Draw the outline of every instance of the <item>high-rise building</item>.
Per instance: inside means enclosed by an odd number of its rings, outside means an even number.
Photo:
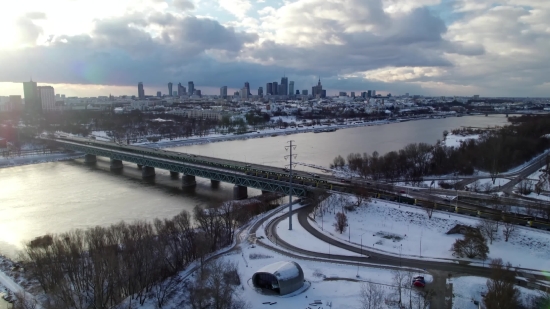
[[[307,96],[308,94],[308,90],[302,90],[302,95]]]
[[[172,82],[169,82],[168,85],[168,95],[170,96],[174,95],[173,94],[172,90],[173,86]]]
[[[288,78],[286,77],[282,77],[281,80],[281,91],[279,91],[279,95],[284,95],[284,96],[288,95]]]
[[[220,89],[220,97],[225,98],[227,97],[227,86],[222,86]]]
[[[243,87],[240,92],[240,97],[246,99],[249,97],[248,92],[248,88],[244,87]]]
[[[376,91],[374,90],[372,90],[372,97],[376,97]]]
[[[173,91],[173,96],[177,97],[178,95],[178,91]]]
[[[36,88],[38,89],[43,112],[44,111],[50,111],[55,109],[55,101],[56,103],[54,89],[52,86],[40,86]]]
[[[289,83],[288,90],[288,94],[291,96],[295,95],[294,94],[294,81],[290,81]]]
[[[355,98],[355,92],[351,92],[350,95],[352,98]]]
[[[32,79],[28,82],[23,82],[24,92],[25,105],[25,109],[27,112],[40,113],[42,112],[42,106],[40,100],[40,96],[37,87],[37,83],[32,81]]]
[[[251,95],[250,90],[250,86],[249,82],[245,82],[245,84],[244,88],[248,89],[247,90],[247,94],[250,95]]]
[[[185,91],[185,87],[181,85],[183,84],[179,83],[178,84],[178,92],[180,96],[184,95]]]
[[[300,90],[296,90],[296,94],[295,92],[296,95],[300,95]]]
[[[163,96],[161,95],[161,91],[157,91],[157,97],[161,98],[159,97]]]
[[[370,90],[367,91],[367,96],[368,98],[372,97],[372,91]]]
[[[319,98],[323,97],[323,91],[321,83],[319,77],[318,83],[317,85],[312,87],[312,95],[313,97],[317,97]],[[326,90],[325,93],[326,95]]]
[[[362,98],[366,98],[367,94],[367,92],[361,92],[361,96]]]
[[[202,97],[202,95],[201,90],[197,89],[195,91],[194,89],[194,94],[200,97]]]
[[[188,95],[190,96],[194,94],[195,89],[193,81],[189,81],[188,84]]]
[[[339,92],[339,96],[344,97],[342,96],[347,96],[347,93],[345,92]]]
[[[259,87],[258,90],[258,96],[261,96],[259,97],[263,96],[263,87]]]
[[[139,82],[138,85],[138,96],[140,99],[144,99],[145,98],[144,87],[142,82]]]
[[[272,83],[267,83],[266,86],[266,95],[273,95]]]
[[[322,98],[326,98],[326,91],[324,88],[322,91],[321,89],[321,93],[320,97]]]
[[[279,84],[278,86],[278,90],[277,91],[278,95],[284,95],[284,90],[283,92],[284,85]]]
[[[276,95],[280,94],[278,92],[278,84],[277,82],[273,82],[272,85],[272,95]]]

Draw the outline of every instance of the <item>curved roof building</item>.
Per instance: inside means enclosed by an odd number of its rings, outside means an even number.
[[[264,266],[253,274],[252,279],[254,287],[272,290],[281,295],[289,294],[301,288],[304,282],[304,274],[302,268],[296,262],[288,261],[283,261]]]

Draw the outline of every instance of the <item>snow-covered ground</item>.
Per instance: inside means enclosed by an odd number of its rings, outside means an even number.
[[[481,294],[487,292],[487,279],[482,277],[468,276],[454,278],[446,280],[453,285],[453,309],[478,309],[478,306],[474,304],[474,300],[482,303],[483,298],[482,298]],[[538,296],[537,292],[529,289],[518,286],[515,286],[519,289],[521,301],[525,303],[529,295]]]
[[[430,220],[425,210],[407,205],[401,205],[374,199],[367,207],[363,206],[347,214],[351,231],[351,242],[359,247],[361,243],[370,249],[379,250],[392,254],[416,258],[441,259],[457,260],[452,255],[450,249],[455,240],[462,237],[461,235],[449,235],[445,233],[457,224],[475,226],[479,219],[457,214],[436,211]],[[517,226],[516,234],[512,236],[508,242],[504,242],[501,229],[498,234],[498,239],[489,245],[489,258],[502,258],[505,262],[509,262],[518,267],[545,270],[550,270],[550,232]],[[329,212],[322,216],[318,215],[314,218],[317,222],[316,228],[321,231],[321,224],[325,225],[324,233],[348,242],[348,232],[340,234],[329,228],[334,223],[335,211],[340,211],[339,201],[336,197],[326,206]],[[482,265],[484,261],[475,261]]]
[[[83,156],[85,154],[77,153],[53,153],[55,154],[34,155],[30,156],[26,156],[5,158],[1,157],[0,160],[0,168],[5,167],[10,167],[31,164],[69,160],[75,159]]]
[[[464,135],[457,135],[450,133],[446,136],[446,137],[442,144],[448,147],[453,147],[457,148],[460,147],[461,143],[467,140],[473,139],[475,140],[479,139],[480,134]]]

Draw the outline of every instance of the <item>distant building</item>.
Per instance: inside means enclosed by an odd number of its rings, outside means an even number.
[[[323,96],[323,91],[321,83],[319,77],[318,83],[317,85],[312,87],[312,96],[318,98],[324,97]]]
[[[367,96],[367,92],[361,92],[361,96],[362,98],[366,98]]]
[[[352,98],[355,98],[355,92],[351,92],[350,95]]]
[[[372,97],[372,91],[370,90],[367,91],[367,96],[368,98]]]
[[[201,90],[197,89],[195,90],[194,91],[194,95],[197,95],[198,97],[202,97],[202,93]]]
[[[266,86],[266,95],[273,95],[273,92],[272,83],[267,83]]]
[[[54,88],[51,86],[40,86],[39,85],[38,90],[43,111],[50,111],[55,110],[56,106],[56,101],[55,97]]]
[[[157,97],[161,97],[161,91],[157,91]]]
[[[372,90],[372,94],[371,92],[372,96],[372,97],[376,97],[376,90]]]
[[[479,99],[480,97],[480,95],[474,95],[473,98],[475,99]]]
[[[321,96],[319,97],[323,98],[326,98],[326,90],[322,89],[324,90],[321,90]]]
[[[37,83],[31,80],[28,82],[23,82],[24,91],[25,107],[25,111],[32,113],[42,113],[42,106],[40,100],[40,96],[38,92]]]
[[[339,96],[344,97],[342,96],[347,96],[347,93],[345,92],[339,92]]]
[[[145,98],[144,87],[142,82],[139,82],[138,85],[138,98],[143,99]]]
[[[296,90],[296,94],[295,92],[296,95],[300,95],[300,90]]]
[[[241,98],[246,99],[249,97],[248,92],[248,88],[244,87],[243,87],[240,92],[241,96]]]
[[[273,82],[272,85],[272,95],[278,95],[278,84],[277,82]]]
[[[168,85],[168,95],[170,96],[174,95],[173,94],[172,90],[173,86],[172,82],[169,82]]]
[[[263,87],[259,87],[258,90],[258,96],[262,97],[263,95]]]
[[[284,95],[284,96],[288,95],[288,78],[286,77],[282,77],[281,80],[280,88],[279,95]]]
[[[220,97],[225,98],[227,97],[227,86],[222,86],[220,89]]]
[[[248,89],[247,90],[247,94],[250,95],[251,95],[250,90],[250,86],[249,82],[245,82],[245,84],[244,88]]]
[[[179,83],[178,84],[178,92],[179,96],[180,96],[184,95],[185,91],[185,87],[181,85],[183,84]]]
[[[193,81],[189,81],[188,83],[188,87],[187,91],[189,96],[193,95],[195,90],[194,84]]]
[[[173,94],[173,96],[177,97],[178,95],[178,91],[174,91]]]
[[[293,96],[294,94],[294,81],[290,81],[289,83],[288,90],[288,95]]]
[[[302,90],[302,95],[303,95],[307,96],[308,94],[308,90]]]

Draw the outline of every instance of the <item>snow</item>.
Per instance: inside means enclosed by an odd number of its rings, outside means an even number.
[[[510,180],[505,178],[495,178],[495,180],[494,185],[491,178],[484,178],[478,180],[480,186],[485,186],[487,183],[494,187],[499,187],[507,184]],[[471,186],[471,185],[472,184],[468,185]]]
[[[449,250],[456,239],[462,238],[462,235],[449,235],[445,233],[457,224],[475,226],[479,222],[477,218],[457,214],[438,211],[434,211],[431,220],[424,209],[404,204],[393,203],[374,199],[367,207],[363,206],[352,212],[347,212],[348,222],[351,228],[351,235],[337,233],[327,227],[331,226],[334,221],[334,211],[341,208],[336,199],[327,209],[330,213],[323,216],[317,214],[315,227],[321,232],[321,223],[325,226],[324,233],[332,237],[348,242],[348,238],[359,248],[362,242],[362,247],[388,254],[401,255],[410,258],[456,262],[460,260],[465,260],[481,265],[485,265],[484,261],[465,259],[456,259]],[[550,232],[521,226],[517,226],[515,234],[505,243],[500,227],[496,240],[492,244],[488,244],[490,251],[487,259],[501,258],[515,266],[533,269],[550,270]]]
[[[293,262],[285,261],[280,261],[263,267],[256,272],[270,273],[274,275],[278,278],[284,280],[292,278],[295,278],[299,276],[299,271],[297,267]]]
[[[82,157],[85,154],[77,153],[53,153],[55,154],[33,155],[29,156],[11,157],[7,158],[1,157],[0,160],[0,168],[17,166],[31,164],[36,164],[40,163],[61,161],[70,160]]]
[[[448,279],[447,282],[453,284],[453,309],[478,309],[478,306],[474,304],[474,300],[482,303],[483,299],[481,294],[487,292],[487,278],[470,276],[461,277]],[[516,286],[520,292],[520,298],[524,303],[529,295],[538,296],[537,292],[520,286]]]
[[[460,147],[461,143],[467,140],[471,140],[471,139],[475,140],[479,139],[480,134],[464,135],[456,135],[452,133],[448,134],[442,144],[448,147],[454,147],[456,148]]]

